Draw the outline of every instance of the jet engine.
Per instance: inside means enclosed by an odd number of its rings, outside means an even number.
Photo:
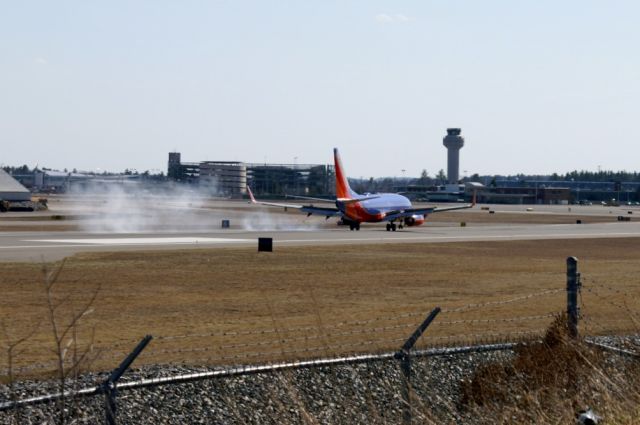
[[[404,225],[408,227],[422,225],[425,221],[425,217],[422,215],[414,215],[410,217],[406,217],[404,220]]]

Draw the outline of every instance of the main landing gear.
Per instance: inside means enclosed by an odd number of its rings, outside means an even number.
[[[386,230],[389,231],[396,231],[399,227],[399,229],[403,229],[403,224],[400,224],[396,226],[396,224],[391,222],[386,224]]]
[[[360,223],[352,222],[350,223],[349,224],[350,230],[353,231],[355,230],[358,231],[360,230]]]

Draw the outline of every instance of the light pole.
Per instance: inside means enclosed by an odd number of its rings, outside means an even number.
[[[298,178],[297,165],[297,161],[298,157],[296,155],[294,158],[294,189],[297,196],[298,194]]]

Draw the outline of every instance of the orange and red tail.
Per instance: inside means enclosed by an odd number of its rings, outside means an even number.
[[[339,153],[337,148],[334,148],[334,160],[336,179],[336,197],[339,199],[349,199],[353,198],[355,194],[349,186],[347,178],[343,168]]]

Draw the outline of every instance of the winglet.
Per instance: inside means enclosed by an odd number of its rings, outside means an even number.
[[[247,184],[246,188],[250,198],[250,202],[254,204],[257,203],[257,202],[249,186]]]

